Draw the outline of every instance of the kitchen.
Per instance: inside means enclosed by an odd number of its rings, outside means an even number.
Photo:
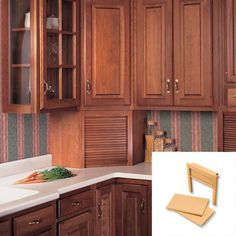
[[[75,217],[83,226],[77,230],[83,235],[151,235],[151,169],[150,164],[144,163],[145,151],[144,137],[147,120],[155,120],[158,129],[166,131],[167,137],[175,139],[177,151],[235,151],[236,90],[234,45],[235,40],[235,0],[72,0],[0,0],[1,21],[0,36],[0,78],[1,82],[0,123],[0,163],[13,164],[33,160],[32,169],[21,167],[22,172],[9,173],[9,177],[17,175],[22,178],[31,171],[58,165],[78,170],[78,176],[54,184],[48,183],[37,185],[32,191],[49,191],[53,202],[40,202],[47,205],[34,204],[26,206],[28,197],[19,201],[24,207],[0,216],[0,230],[2,222],[7,225],[7,235],[25,235],[29,232],[19,232],[17,217],[28,220],[29,214],[49,207],[49,217],[54,219],[52,229],[47,225],[44,229],[37,228],[37,235],[67,235],[59,232],[59,224]],[[63,215],[59,209],[62,200],[79,194],[91,199],[83,209]],[[105,201],[109,194],[110,200],[109,205],[113,210],[103,209],[108,215],[101,217],[99,197]],[[90,183],[86,177],[82,180],[79,172],[98,171]],[[138,219],[128,223],[124,213],[133,215],[139,212]],[[117,200],[122,192],[127,193],[126,197],[121,208]],[[138,208],[132,207],[122,213],[118,209],[133,205],[137,200]],[[101,225],[97,223],[99,219],[105,220]],[[82,220],[78,216],[87,212]],[[37,194],[29,197],[35,200]],[[67,189],[65,185],[75,186]],[[99,172],[103,167],[104,175]],[[0,178],[7,178],[7,173]]]

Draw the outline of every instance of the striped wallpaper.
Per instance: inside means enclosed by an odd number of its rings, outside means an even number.
[[[158,128],[167,132],[167,136],[175,139],[178,151],[217,151],[217,115],[213,112],[182,112],[172,111],[174,112],[166,111],[149,111],[147,115],[147,119],[153,119],[157,122]]]
[[[48,130],[47,126],[48,120],[48,114],[33,115],[7,114],[0,113],[0,163],[12,161],[22,159],[39,155],[48,154],[47,134]]]

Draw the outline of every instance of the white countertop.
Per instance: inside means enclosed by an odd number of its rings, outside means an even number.
[[[0,172],[2,172],[2,175],[0,175],[0,188],[5,187],[25,189],[38,191],[38,193],[32,196],[23,198],[18,200],[3,204],[0,204],[0,217],[4,216],[44,203],[54,200],[59,198],[60,194],[61,194],[91,185],[107,180],[114,178],[127,178],[143,180],[152,180],[152,174],[151,172],[152,168],[151,164],[142,163],[132,166],[103,167],[92,168],[76,169],[70,169],[76,176],[71,178],[49,182],[44,183],[30,184],[15,185],[14,183],[18,180],[25,177],[30,174],[34,171],[43,168],[43,169],[51,167],[48,160],[52,157],[49,155],[45,155],[47,156],[38,159],[40,163],[38,169],[37,168],[36,158],[32,158],[27,161],[31,162],[28,166],[26,160],[24,165],[28,169],[24,169],[21,161],[15,164],[21,165],[21,169],[22,173],[20,173],[16,166],[12,163],[11,164],[7,163],[4,169],[4,164],[0,164]],[[9,176],[3,175],[4,170],[8,169]],[[46,159],[43,165],[42,163],[42,159]],[[32,168],[33,169],[28,168],[31,164]],[[1,201],[1,193],[0,195],[0,203]],[[32,163],[33,160],[34,164]]]

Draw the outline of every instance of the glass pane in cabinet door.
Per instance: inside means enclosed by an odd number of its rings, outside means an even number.
[[[72,2],[74,1],[62,0],[62,29],[63,31],[72,32],[73,30],[73,4],[76,4]]]
[[[49,66],[52,65],[58,65],[59,61],[59,47],[58,34],[50,33],[48,33],[47,38],[47,63]]]
[[[73,97],[73,73],[75,69],[63,69],[62,74],[62,98],[65,99],[72,99]]]
[[[11,37],[11,64],[15,64],[21,65],[30,64],[30,31],[21,31],[17,32],[12,32]]]
[[[30,26],[30,0],[11,0],[11,28],[14,29],[18,29],[29,28]]]
[[[58,82],[59,74],[59,70],[57,69],[48,69],[47,72],[47,80],[45,82],[45,95],[46,95],[48,99],[58,99],[59,97],[59,80]]]
[[[65,65],[73,65],[73,53],[76,53],[74,52],[73,51],[73,36],[63,35],[62,40],[62,64]]]
[[[11,81],[10,102],[13,104],[30,104],[30,68],[12,68],[11,71]]]

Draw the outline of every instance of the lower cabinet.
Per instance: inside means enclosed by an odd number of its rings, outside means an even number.
[[[0,218],[0,236],[90,236],[151,236],[151,181],[125,179],[113,179],[106,181],[67,193],[61,195],[57,202],[51,202],[19,212],[13,214],[7,217]]]
[[[73,236],[71,235],[80,236],[92,236],[93,234],[93,215],[92,211],[87,211],[85,212],[80,214],[76,216],[69,219],[62,221],[64,222],[59,223],[59,228],[58,226],[59,232],[59,234],[57,235],[66,236]]]
[[[116,187],[116,236],[141,236],[148,235],[148,206],[149,202],[148,197],[148,187],[146,186],[131,184],[117,184]]]

